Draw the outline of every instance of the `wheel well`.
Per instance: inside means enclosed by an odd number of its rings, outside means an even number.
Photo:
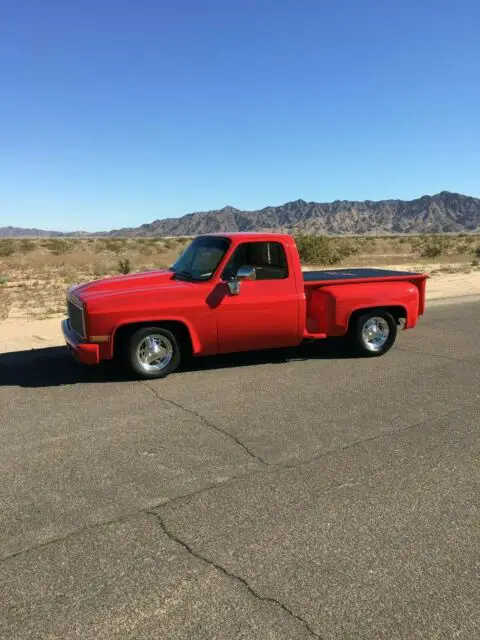
[[[184,350],[190,355],[193,349],[190,333],[186,325],[179,321],[156,321],[139,322],[123,325],[116,330],[114,335],[113,354],[114,358],[118,354],[122,352],[122,348],[127,344],[129,339],[136,330],[147,327],[153,327],[165,328],[172,332],[179,341],[182,350]]]
[[[401,325],[404,319],[406,323],[407,316],[407,312],[405,308],[401,306],[386,306],[382,307],[368,307],[356,310],[350,315],[349,322],[349,328],[354,320],[364,313],[368,311],[389,312],[394,318],[397,324],[397,325]]]

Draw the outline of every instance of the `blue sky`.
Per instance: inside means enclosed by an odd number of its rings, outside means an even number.
[[[480,197],[480,3],[476,0],[336,0],[237,0],[103,0],[75,2],[60,0],[1,0],[0,5],[0,225],[97,230],[137,225],[159,218],[231,205],[249,210],[301,198],[307,200],[412,198],[446,189]]]

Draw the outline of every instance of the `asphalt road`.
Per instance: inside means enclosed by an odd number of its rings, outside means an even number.
[[[424,640],[480,637],[479,513],[480,351],[480,302],[431,308],[415,330],[402,333],[393,351],[380,359],[353,359],[335,343],[287,351],[202,360],[166,380],[146,383],[123,380],[112,370],[81,370],[60,348],[0,355],[0,638],[5,639],[167,639],[188,638]]]

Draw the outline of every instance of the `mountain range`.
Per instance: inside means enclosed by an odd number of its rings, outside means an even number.
[[[116,237],[188,236],[206,233],[237,231],[282,231],[286,232],[337,235],[437,233],[480,232],[480,199],[451,192],[444,191],[432,196],[426,195],[410,201],[396,199],[376,201],[336,201],[329,203],[308,202],[299,200],[276,206],[271,206],[255,211],[243,211],[230,206],[214,211],[191,213],[178,218],[165,218],[133,228],[124,228],[93,234],[82,232],[64,233],[34,229],[24,229],[16,227],[0,227],[0,237],[18,237],[75,236],[86,235]]]

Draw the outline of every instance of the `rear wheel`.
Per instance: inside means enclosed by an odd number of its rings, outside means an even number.
[[[161,327],[152,327],[140,328],[132,334],[126,352],[126,360],[129,367],[137,376],[148,379],[163,378],[179,368],[181,357],[181,352],[179,343],[174,333]]]
[[[389,312],[380,310],[371,310],[358,315],[353,321],[350,331],[350,337],[353,343],[354,348],[360,354],[369,357],[381,356],[391,349],[395,341],[397,333],[397,325],[395,319]]]

